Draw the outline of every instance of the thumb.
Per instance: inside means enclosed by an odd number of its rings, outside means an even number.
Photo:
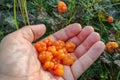
[[[18,36],[18,33],[20,37],[21,37],[31,42],[41,37],[42,35],[43,37],[44,32],[45,34],[46,28],[44,24],[39,24],[41,25],[34,25],[26,26],[22,28],[15,32],[15,34],[17,34]]]

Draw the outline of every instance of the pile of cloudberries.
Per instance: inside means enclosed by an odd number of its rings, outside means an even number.
[[[42,65],[43,69],[50,72],[56,76],[63,76],[64,72],[64,67],[63,65],[71,66],[75,60],[75,59],[71,53],[75,50],[76,46],[75,44],[69,41],[65,42],[61,40],[54,41],[50,38],[46,38],[48,39],[45,39],[41,41],[38,42],[34,45],[38,53],[38,58],[40,62]]]

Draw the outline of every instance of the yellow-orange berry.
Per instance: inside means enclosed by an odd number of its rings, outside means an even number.
[[[48,39],[44,39],[43,42],[45,42],[47,46],[51,46],[53,44],[53,40],[50,38],[46,38]]]
[[[53,70],[54,66],[54,62],[50,61],[46,61],[43,66],[43,69],[49,71]]]
[[[75,50],[76,46],[75,44],[69,41],[65,43],[67,44],[65,46],[67,50],[67,51],[71,53],[72,52]]]
[[[57,50],[61,49],[65,47],[65,45],[64,41],[58,40],[59,41],[55,41],[53,44],[56,48]]]
[[[57,52],[56,49],[56,47],[54,46],[49,46],[47,50],[53,54],[55,56]]]
[[[67,11],[67,6],[63,1],[59,1],[58,4],[58,12],[63,13]]]
[[[55,64],[54,68],[53,73],[55,76],[63,76],[64,74],[64,68],[62,64]]]
[[[112,16],[109,16],[107,20],[108,20],[109,23],[112,23],[114,20]]]
[[[75,59],[71,54],[66,54],[64,58],[62,60],[62,64],[70,66],[71,65],[74,63]]]
[[[62,49],[61,49],[57,51],[57,55],[55,57],[60,60],[64,58],[65,56],[64,50]]]
[[[53,57],[52,53],[47,51],[44,51],[40,53],[38,57],[41,63],[45,63],[47,61],[51,61]]]
[[[108,42],[106,45],[106,51],[110,53],[115,52],[117,52],[117,50],[119,46],[117,42]]]
[[[34,44],[34,46],[37,50],[39,48],[40,44],[37,42],[38,43]]]
[[[47,50],[46,44],[43,42],[41,41],[39,42],[34,45],[36,49],[38,52],[39,53],[43,51]]]

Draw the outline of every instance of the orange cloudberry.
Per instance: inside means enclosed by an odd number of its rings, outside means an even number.
[[[64,58],[62,60],[62,64],[70,66],[71,65],[72,65],[75,60],[75,58],[70,54],[66,54]]]
[[[110,53],[115,52],[119,51],[118,50],[119,45],[118,44],[117,42],[108,42],[106,45],[106,51]]]
[[[76,46],[75,44],[69,41],[68,42],[67,41],[65,46],[68,52],[73,52],[75,50]]]
[[[65,47],[65,45],[64,41],[60,40],[58,40],[54,42],[53,45],[54,46],[55,46],[57,50],[61,49]]]
[[[108,20],[109,23],[112,23],[114,20],[115,19],[111,16],[109,16],[107,20]]]
[[[66,2],[60,1],[58,3],[57,9],[58,7],[58,12],[63,13],[67,11],[67,5],[64,3]]]
[[[45,43],[41,41],[39,42],[34,45],[36,49],[38,52],[39,53],[43,51],[47,50],[46,43]]]
[[[41,63],[45,63],[47,61],[51,61],[53,57],[52,53],[47,51],[44,51],[40,53],[38,57],[38,59],[39,59]]]
[[[46,38],[48,39],[44,39],[43,42],[45,42],[47,46],[47,47],[52,45],[53,41],[51,38]]]
[[[54,62],[50,61],[46,61],[43,65],[43,69],[48,71],[52,71],[54,67]]]
[[[63,65],[58,63],[59,64],[55,64],[54,68],[53,73],[55,76],[63,76],[64,72],[64,68]]]

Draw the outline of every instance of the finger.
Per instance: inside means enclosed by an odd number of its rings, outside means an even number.
[[[76,44],[76,45],[80,45],[93,31],[94,33],[94,29],[90,26],[85,26],[87,27],[84,27],[82,31],[76,36],[70,39],[69,41],[70,41]]]
[[[69,25],[66,27],[62,29],[51,35],[52,37],[53,38],[57,40],[61,40],[65,41],[74,36],[78,34],[79,32],[80,34],[81,29],[81,25],[77,23],[75,23],[70,25]]]
[[[86,53],[77,60],[75,62],[71,67],[71,69],[76,80],[86,69],[87,69],[93,64],[96,59],[100,56],[103,51],[105,46],[103,42],[99,41],[95,43]]]
[[[41,24],[39,25],[34,25],[26,26],[13,33],[14,34],[27,40],[31,42],[39,38],[44,34],[46,30],[45,25]]]
[[[74,80],[74,77],[71,71],[71,70],[70,66],[64,66],[64,70],[65,70],[63,77],[65,80]]]
[[[85,40],[75,51],[73,54],[74,55],[77,57],[78,58],[84,54],[94,43],[100,40],[100,37],[98,33],[94,32],[92,32]],[[65,80],[74,80],[74,78],[71,72],[70,67],[66,66],[63,68],[65,68],[65,72],[64,76],[63,76]],[[74,53],[75,53],[76,54],[74,54]]]
[[[77,47],[74,53],[74,54],[77,58],[81,57],[84,53],[86,53],[91,46],[95,43],[100,40],[100,37],[98,33],[94,32],[92,32],[84,41],[84,42]]]

